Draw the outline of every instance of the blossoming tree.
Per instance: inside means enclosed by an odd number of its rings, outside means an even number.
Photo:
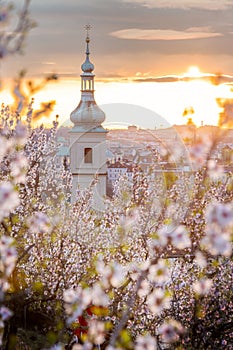
[[[163,174],[157,177],[152,166],[148,173],[142,174],[135,168],[133,187],[126,178],[121,178],[116,186],[113,197],[106,200],[104,211],[98,211],[92,207],[92,188],[78,192],[75,204],[70,203],[71,174],[63,162],[58,165],[56,136],[57,120],[49,130],[42,127],[33,129],[31,121],[33,111],[30,103],[26,116],[10,112],[9,107],[2,106],[1,112],[0,153],[0,237],[1,294],[0,323],[3,349],[108,349],[231,349],[233,341],[232,240],[233,219],[232,196],[232,175],[223,178],[221,170],[211,160],[211,155],[217,145],[221,135],[216,135],[213,139],[194,145],[190,155],[198,167],[188,175],[182,175],[166,184]],[[27,11],[29,1],[27,1],[22,17]]]

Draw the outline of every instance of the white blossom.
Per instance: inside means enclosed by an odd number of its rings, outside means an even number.
[[[180,225],[173,231],[171,235],[172,243],[175,247],[179,249],[183,249],[191,246],[191,243],[187,229],[182,225]]]
[[[76,290],[74,289],[68,289],[63,292],[63,299],[65,303],[75,303],[78,298],[78,294]]]
[[[97,320],[96,319],[92,319],[89,321],[88,328],[89,326],[88,335],[88,339],[95,344],[101,344],[104,342],[105,338],[105,323]]]
[[[169,224],[170,225],[165,225],[160,228],[157,233],[158,235],[158,239],[156,239],[153,241],[155,244],[156,245],[166,246],[168,242],[168,238],[172,236],[171,235],[174,230],[174,226]]]
[[[195,260],[197,263],[201,268],[205,268],[207,265],[206,259],[204,255],[203,255],[201,251],[196,251],[195,256]]]
[[[171,297],[168,295],[166,291],[161,289],[162,288],[156,288],[158,289],[154,289],[151,294],[148,295],[147,299],[147,303],[149,307],[150,311],[158,315],[162,313],[162,312],[165,308],[169,308],[170,306]]]
[[[148,275],[148,279],[153,282],[155,282],[159,284],[162,283],[164,283],[169,279],[170,275],[167,261],[164,259],[159,259],[157,263],[150,266]]]
[[[7,155],[8,154],[9,154],[13,151],[14,141],[11,137],[11,139],[7,139],[7,138],[0,135],[0,146],[1,144],[0,151],[0,161],[2,161],[3,157]]]
[[[211,286],[212,288],[213,281],[211,279],[205,278],[203,278],[197,281],[193,284],[193,289],[196,293],[200,295],[204,295],[208,293],[209,293]]]
[[[86,288],[87,289],[82,289],[81,287],[77,287],[79,288],[65,290],[63,293],[63,297],[65,309],[66,314],[70,317],[66,320],[68,324],[74,321],[77,317],[81,316],[84,310],[90,305],[92,301],[90,289]]]
[[[212,227],[207,227],[206,234],[201,241],[201,243],[202,247],[214,255],[221,255],[229,256],[231,255],[232,249],[231,238],[228,232],[219,232],[219,231],[216,227],[210,226]]]
[[[81,345],[82,344],[74,344],[72,348],[72,350],[92,350],[93,348],[93,344],[89,342],[85,342],[85,343]]]
[[[49,349],[47,350],[63,350],[64,349],[63,345],[59,344],[56,344]]]
[[[91,296],[93,304],[97,306],[104,306],[104,307],[108,306],[109,302],[109,299],[107,295],[103,290],[100,285],[101,284],[95,283],[91,290]]]
[[[149,294],[151,286],[150,288],[150,284],[149,281],[145,280],[144,279],[141,283],[140,288],[139,288],[137,293],[140,298],[144,298],[145,297]]]
[[[113,262],[108,265],[105,265],[101,256],[100,256],[97,261],[96,268],[101,277],[101,283],[105,286],[103,287],[108,288],[110,285],[114,287],[120,287],[124,281],[126,273],[124,268],[123,267],[123,266],[116,262]]]

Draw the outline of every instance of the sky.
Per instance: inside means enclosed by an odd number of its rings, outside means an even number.
[[[31,31],[27,39],[24,56],[15,56],[7,60],[1,67],[2,78],[13,77],[21,68],[26,68],[28,76],[36,79],[51,73],[57,73],[59,77],[59,84],[51,84],[47,87],[45,95],[57,100],[55,112],[62,115],[62,119],[68,118],[70,113],[78,104],[80,97],[80,88],[79,75],[81,71],[80,67],[85,58],[85,24],[90,23],[92,27],[90,34],[91,60],[95,64],[96,83],[96,99],[99,105],[122,103],[136,105],[153,111],[171,124],[183,123],[182,111],[192,105],[197,115],[192,116],[199,123],[216,124],[219,110],[215,98],[222,97],[231,98],[231,84],[233,80],[233,0],[97,0],[31,0],[31,17],[37,21],[37,27]],[[215,74],[224,74],[220,84],[212,84]],[[125,115],[119,123],[125,121],[130,124],[137,120]],[[16,5],[20,8],[24,0],[15,0]],[[156,123],[152,118],[150,127],[154,127]],[[109,122],[118,122],[112,117]],[[44,94],[38,94],[38,99],[42,98]]]

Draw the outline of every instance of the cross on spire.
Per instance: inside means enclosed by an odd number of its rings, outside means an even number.
[[[86,24],[85,27],[85,29],[87,33],[87,37],[89,37],[89,32],[91,29],[92,28],[90,24]]]

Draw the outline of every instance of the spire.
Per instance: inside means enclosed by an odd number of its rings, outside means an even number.
[[[89,32],[91,28],[91,26],[92,25],[88,24],[86,26],[85,24],[85,29],[87,34],[86,35],[86,42],[87,44],[86,53],[89,57],[90,52],[89,51],[89,43],[90,41]]]
[[[92,130],[98,131],[105,132],[101,124],[105,119],[105,114],[97,105],[94,98],[94,74],[92,73],[94,69],[94,65],[90,62],[89,57],[90,53],[89,46],[90,39],[89,34],[91,27],[88,23],[85,27],[87,33],[86,38],[86,58],[85,62],[81,66],[82,71],[81,78],[81,100],[76,109],[72,112],[70,117],[71,121],[75,124],[75,130],[83,131],[84,130]]]
[[[94,65],[90,62],[89,57],[90,53],[89,46],[90,39],[89,34],[90,28],[91,30],[91,25],[89,24],[88,23],[85,27],[87,33],[86,38],[86,59],[84,63],[82,64],[81,68],[84,74],[87,73],[92,73],[92,72],[94,69]]]

